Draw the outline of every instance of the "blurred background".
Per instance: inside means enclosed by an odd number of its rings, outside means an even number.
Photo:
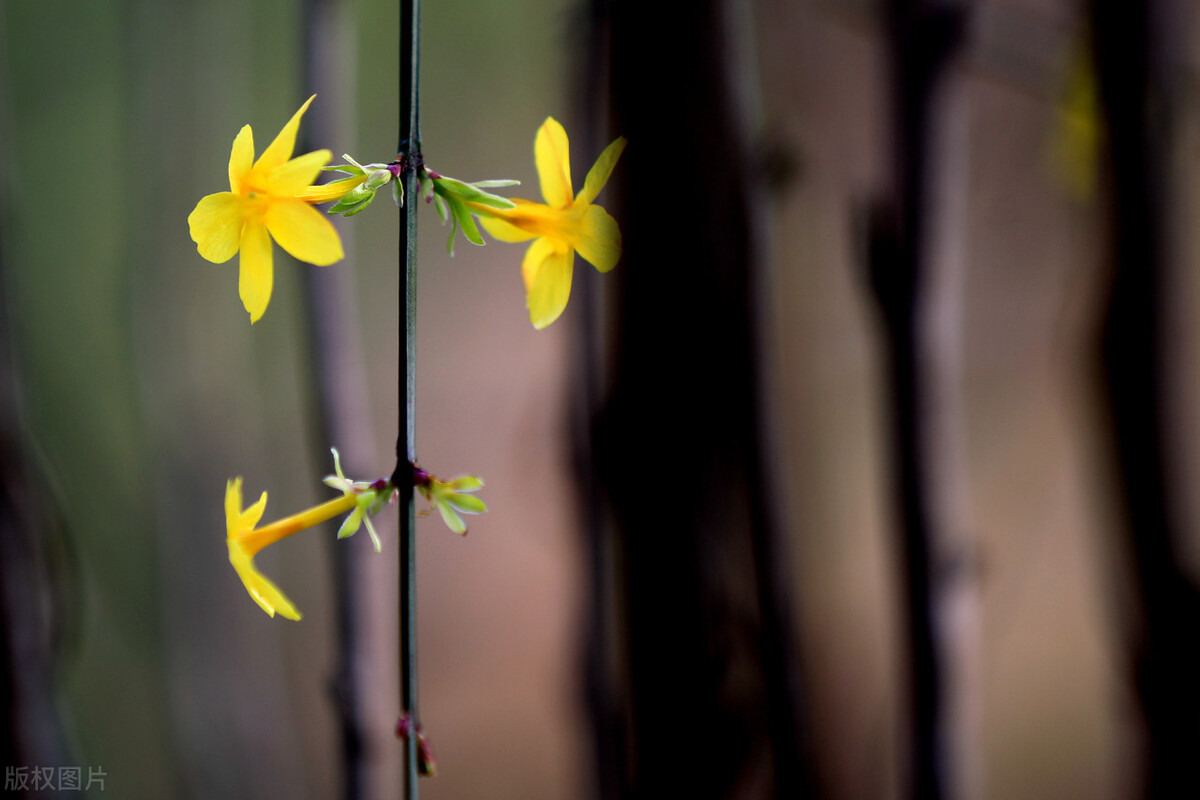
[[[422,131],[427,164],[460,179],[520,178],[518,195],[538,199],[532,135],[548,114],[567,126],[576,187],[605,143],[624,133],[630,148],[600,201],[622,221],[627,255],[611,276],[576,261],[574,296],[562,320],[541,333],[529,326],[519,268],[524,247],[458,243],[451,258],[436,214],[421,215],[416,442],[422,466],[438,475],[481,474],[489,510],[459,539],[434,518],[418,522],[421,716],[442,773],[421,785],[429,799],[638,797],[690,770],[703,796],[885,798],[906,796],[905,642],[889,456],[887,350],[864,264],[863,212],[890,183],[887,24],[882,9],[864,0],[717,2],[655,22],[617,2],[426,0],[422,13]],[[324,500],[334,444],[353,479],[391,474],[397,423],[397,219],[386,198],[339,227],[349,249],[335,293],[356,340],[340,387],[367,435],[325,442],[318,419],[305,270],[276,248],[276,286],[267,315],[251,329],[237,294],[237,261],[216,266],[198,257],[185,220],[201,195],[226,190],[229,147],[241,125],[251,124],[260,151],[309,93],[320,94],[301,127],[310,147],[388,162],[397,139],[398,9],[388,2],[5,0],[0,9],[0,440],[3,446],[8,755],[26,766],[102,767],[106,797],[341,797],[341,754],[331,680],[337,665],[331,523],[264,551],[257,563],[305,613],[302,623],[267,618],[245,594],[222,545],[224,481],[241,474],[248,497],[269,491],[268,521]],[[952,628],[957,796],[1007,798],[1136,797],[1143,742],[1120,616],[1131,590],[1097,372],[1099,323],[1108,280],[1096,113],[1082,7],[1057,0],[978,1],[944,82],[952,102],[939,114],[936,276],[945,443],[938,519],[968,554]],[[355,536],[356,580],[370,597],[361,635],[376,648],[364,675],[369,796],[397,797],[394,512],[379,515],[383,555]],[[1170,240],[1172,472],[1182,486],[1198,467],[1195,247],[1179,235]],[[655,638],[669,659],[681,630],[693,630],[728,716],[708,716],[685,667],[661,679],[690,691],[699,717],[646,725],[674,701],[642,677]],[[1198,161],[1194,96],[1181,92],[1167,164],[1178,181],[1169,222],[1195,211]],[[698,296],[724,284],[688,259],[737,247],[754,276],[737,308]],[[1171,50],[1179,85],[1194,87],[1195,47]],[[319,69],[304,34],[313,7],[321,12]],[[728,388],[750,388],[725,415],[708,400]],[[724,527],[730,541],[688,533],[691,518]],[[1190,7],[1173,21],[1180,43],[1196,39]],[[729,424],[734,408],[752,408],[749,428]],[[1194,560],[1194,535],[1179,543],[1185,570]],[[694,453],[690,445],[719,440],[730,448]],[[733,761],[705,783],[723,752]]]

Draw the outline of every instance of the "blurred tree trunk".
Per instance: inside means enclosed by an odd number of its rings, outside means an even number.
[[[615,542],[592,549],[611,556],[617,594],[606,607],[618,615],[615,625],[592,627],[618,632],[618,652],[593,645],[594,657],[613,658],[624,681],[626,708],[607,715],[605,752],[620,763],[599,765],[621,797],[805,797],[810,793],[808,767],[802,755],[801,715],[791,613],[783,576],[792,562],[781,545],[764,445],[760,377],[759,247],[754,235],[757,165],[751,155],[736,86],[738,69],[731,22],[737,6],[716,0],[692,3],[656,20],[631,0],[612,0],[604,6],[611,33],[611,100],[615,129],[630,141],[608,196],[622,223],[625,256],[612,277],[617,291],[613,374],[608,398],[594,428],[595,472],[613,511]]]
[[[4,243],[0,240],[0,693],[0,704],[5,716],[0,738],[0,757],[7,768],[68,764],[69,754],[57,704],[57,685],[66,601],[76,599],[61,588],[66,581],[53,579],[72,566],[57,504],[49,497],[50,485],[32,457],[22,421],[18,359],[7,302]]]
[[[399,696],[391,677],[397,669],[394,656],[395,614],[390,604],[379,601],[396,590],[368,567],[368,559],[379,558],[364,541],[341,542],[331,537],[329,547],[336,605],[337,655],[329,686],[340,726],[342,797],[349,800],[390,797],[400,779],[401,766],[392,730]],[[358,477],[382,472],[366,392],[367,378],[358,328],[359,320],[353,239],[342,217],[329,218],[343,237],[346,257],[338,269],[303,269],[305,310],[303,336],[309,356],[308,393],[313,463],[331,471],[330,447],[338,447],[347,475]],[[321,98],[309,111],[301,133],[306,142],[299,153],[328,147],[338,154],[352,147],[354,140],[355,28],[349,5],[341,0],[306,0],[304,8],[303,86],[298,104],[312,92]],[[392,523],[385,514],[375,520],[385,536]]]
[[[1099,92],[1108,135],[1105,146],[1112,283],[1102,334],[1103,378],[1111,416],[1119,490],[1134,581],[1129,603],[1122,603],[1130,638],[1133,675],[1145,727],[1145,789],[1150,797],[1200,797],[1200,776],[1193,761],[1200,734],[1200,597],[1181,560],[1179,488],[1171,485],[1170,413],[1168,391],[1170,353],[1167,336],[1170,253],[1167,221],[1172,202],[1169,161],[1172,148],[1173,103],[1168,78],[1171,4],[1152,0],[1094,1],[1091,8]]]
[[[890,94],[890,184],[873,209],[868,255],[871,286],[880,311],[889,391],[891,477],[896,519],[907,722],[905,742],[906,796],[925,799],[978,794],[973,691],[978,691],[978,628],[973,546],[965,525],[965,451],[962,444],[961,360],[961,264],[966,180],[964,112],[948,86],[950,61],[962,43],[964,8],[960,3],[935,0],[893,0],[886,4],[887,64]]]

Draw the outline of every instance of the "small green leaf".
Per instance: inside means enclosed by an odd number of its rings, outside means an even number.
[[[476,476],[470,475],[466,475],[457,478],[447,484],[448,488],[456,492],[463,492],[476,491],[484,486],[484,482]]]
[[[364,171],[356,167],[348,165],[333,165],[322,167],[322,171],[339,172],[354,176],[365,174]]]
[[[466,533],[467,527],[465,523],[455,510],[446,501],[440,501],[435,504],[446,525],[455,533],[461,535]]]
[[[374,193],[365,200],[346,211],[342,212],[342,216],[347,218],[358,214],[370,205],[374,198]]]
[[[456,509],[461,512],[471,514],[481,514],[487,512],[487,507],[485,503],[476,496],[468,494],[453,494],[448,498],[448,502]]]
[[[455,179],[443,176],[434,180],[435,190],[447,197],[456,196],[465,202],[474,202],[491,207],[505,209],[515,208],[515,204],[510,200],[481,190],[475,185],[466,183]]]
[[[392,195],[395,205],[399,208],[403,208],[404,204],[404,188],[401,180],[398,178],[392,182]]]
[[[434,200],[435,206],[438,214],[444,224],[448,221],[449,211],[443,198],[439,195],[435,195]]]
[[[520,185],[521,181],[512,179],[493,179],[491,180],[486,180],[473,182],[472,185],[478,188],[494,188],[511,186],[516,185]]]
[[[359,528],[364,518],[362,507],[356,507],[354,511],[346,518],[340,527],[337,536],[339,540],[352,536]]]
[[[364,184],[365,188],[374,191],[380,188],[393,179],[392,172],[384,168],[371,171]]]
[[[508,199],[489,193],[480,192],[472,201],[478,204],[498,209],[511,209],[516,207],[516,203]]]
[[[359,185],[345,193],[330,210],[334,210],[340,207],[349,207],[361,202],[369,195],[373,195],[373,191],[367,190],[364,186]]]
[[[453,256],[454,254],[453,246],[458,226],[456,215],[450,215],[450,231],[447,246],[447,251],[449,255]]]
[[[370,516],[364,516],[363,521],[365,522],[368,532],[373,544],[374,550],[377,553],[382,552],[381,542],[377,533],[369,517]]]
[[[463,202],[456,200],[452,200],[448,203],[462,230],[464,237],[470,242],[479,246],[485,245],[485,242],[480,233],[473,218]]]
[[[348,217],[353,215],[364,209],[374,198],[375,192],[361,185],[348,192],[333,206],[326,212],[332,214],[341,214]]]

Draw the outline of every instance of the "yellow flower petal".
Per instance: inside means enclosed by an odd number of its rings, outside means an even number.
[[[502,219],[490,216],[479,216],[478,221],[491,236],[499,241],[513,243],[525,241],[537,237],[536,233],[527,231]],[[472,204],[473,209],[478,205]]]
[[[320,173],[322,167],[329,162],[331,155],[330,150],[317,150],[290,160],[271,171],[267,177],[267,191],[273,197],[292,197],[313,183]]]
[[[268,494],[264,491],[258,502],[245,511],[241,510],[242,496],[242,479],[238,477],[227,482],[225,502],[229,559],[252,598],[271,617],[277,612],[286,618],[297,620],[301,618],[299,612],[287,597],[268,579],[255,568],[252,560],[263,547],[350,510],[359,504],[361,498],[352,492],[299,513],[272,523],[260,529],[255,529],[265,509]]]
[[[273,283],[273,258],[271,240],[266,228],[259,219],[247,220],[242,231],[239,282],[239,295],[253,323],[260,319],[267,307],[271,295]]]
[[[228,480],[225,498],[225,505],[227,529],[227,535],[232,536],[240,525],[242,496],[242,477]]]
[[[616,220],[601,207],[592,205],[587,207],[579,223],[579,230],[573,244],[583,258],[594,265],[601,272],[607,272],[615,266],[621,256],[621,234]]]
[[[326,216],[317,211],[305,202],[293,199],[282,199],[271,202],[265,218],[267,228],[274,239],[290,254],[299,260],[321,266],[329,265],[341,259],[344,255],[339,235]]]
[[[241,516],[241,525],[250,531],[254,528],[262,518],[267,502],[267,492],[263,491],[258,501],[243,512]]]
[[[539,238],[530,245],[523,258],[522,267],[522,276],[526,291],[529,292],[545,260],[553,254],[554,247],[552,242],[544,238]]]
[[[576,203],[592,203],[607,182],[620,156],[625,148],[627,141],[624,137],[618,137],[599,156],[586,177],[584,186],[576,199]]]
[[[536,329],[543,329],[556,320],[564,310],[569,297],[572,275],[573,250],[558,248],[547,239],[541,238],[533,242],[527,252],[522,265],[522,272],[527,291],[527,305],[529,309],[531,322]]]
[[[252,167],[254,150],[253,137],[251,126],[245,125],[236,136],[232,147],[230,160],[228,169],[231,191],[236,194],[243,194],[245,177]]]
[[[544,199],[552,208],[565,208],[572,203],[573,193],[570,174],[569,145],[567,135],[561,124],[549,116],[537,132],[535,140],[535,160]]]
[[[259,158],[254,166],[263,172],[268,173],[288,161],[291,157],[294,147],[300,119],[317,95],[312,95],[300,108],[284,126],[276,137]]]
[[[243,204],[241,198],[229,191],[204,196],[187,218],[192,239],[196,242],[199,254],[206,259],[215,263],[222,263],[230,259],[238,250],[243,223]]]
[[[338,199],[367,180],[367,174],[337,180],[321,185],[309,186],[294,194],[295,198],[313,204],[326,202]]]
[[[271,618],[278,612],[281,616],[296,621],[301,620],[301,615],[291,601],[272,582],[256,569],[253,563],[253,556],[244,550],[237,539],[228,539],[228,548],[230,561],[251,597]]]

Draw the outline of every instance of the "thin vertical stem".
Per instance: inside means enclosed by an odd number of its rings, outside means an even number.
[[[416,561],[414,489],[409,464],[416,464],[415,434],[417,205],[419,201],[417,170],[422,163],[419,130],[419,0],[401,0],[400,63],[400,137],[398,151],[402,164],[400,179],[404,182],[405,203],[401,213],[400,264],[404,277],[398,301],[405,317],[400,330],[399,367],[401,398],[399,405],[399,436],[397,443],[397,468],[392,481],[400,491],[399,533],[400,573],[399,597],[400,635],[401,713],[411,721],[405,740],[404,798],[414,800],[418,797],[418,739],[416,589]]]

